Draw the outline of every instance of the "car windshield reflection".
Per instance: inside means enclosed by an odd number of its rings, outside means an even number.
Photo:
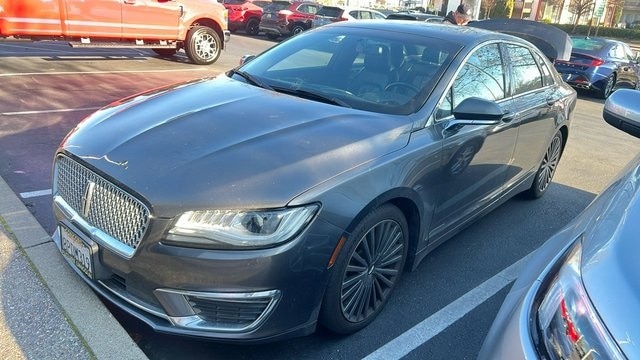
[[[242,66],[239,70],[277,91],[309,99],[372,112],[407,115],[415,112],[420,108],[459,49],[458,45],[433,38],[415,36],[401,39],[379,31],[351,32],[347,35],[332,29],[325,31],[315,31],[298,36],[275,47]],[[233,76],[234,72],[229,72],[235,79],[247,81],[246,76]]]

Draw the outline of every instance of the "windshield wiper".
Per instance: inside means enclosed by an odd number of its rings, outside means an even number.
[[[352,108],[352,106],[342,100],[335,97],[331,97],[323,94],[301,89],[296,89],[277,87],[272,90],[285,93],[290,94],[309,99],[316,100],[323,102],[348,108]]]
[[[274,89],[270,86],[252,75],[241,70],[235,69],[233,69],[229,71],[230,75],[236,74],[248,81],[250,83],[259,87],[273,91]]]

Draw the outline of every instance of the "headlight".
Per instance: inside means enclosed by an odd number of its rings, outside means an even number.
[[[167,236],[167,240],[178,245],[197,246],[220,249],[243,248],[257,248],[268,247],[283,243],[290,240],[299,233],[309,224],[319,208],[316,203],[309,206],[271,210],[214,210],[190,211],[183,214],[177,220]]]
[[[580,266],[581,262],[582,244],[578,240],[544,294],[537,312],[537,326],[540,339],[538,346],[542,358],[555,359],[625,359],[615,342],[604,326],[592,305],[582,284]]]

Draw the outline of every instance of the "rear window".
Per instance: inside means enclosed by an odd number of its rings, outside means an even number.
[[[289,2],[279,1],[275,1],[270,4],[265,6],[264,9],[267,12],[277,12],[281,10],[287,9],[292,4]]]
[[[337,7],[323,6],[316,14],[316,15],[330,17],[339,17],[343,15],[344,10]]]
[[[578,38],[572,38],[572,45],[574,49],[586,50],[593,51],[602,49],[606,44],[604,41],[598,39]]]

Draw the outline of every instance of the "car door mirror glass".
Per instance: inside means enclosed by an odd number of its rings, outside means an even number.
[[[603,112],[603,117],[607,123],[640,139],[640,91],[628,89],[619,89],[610,95],[605,104]]]

